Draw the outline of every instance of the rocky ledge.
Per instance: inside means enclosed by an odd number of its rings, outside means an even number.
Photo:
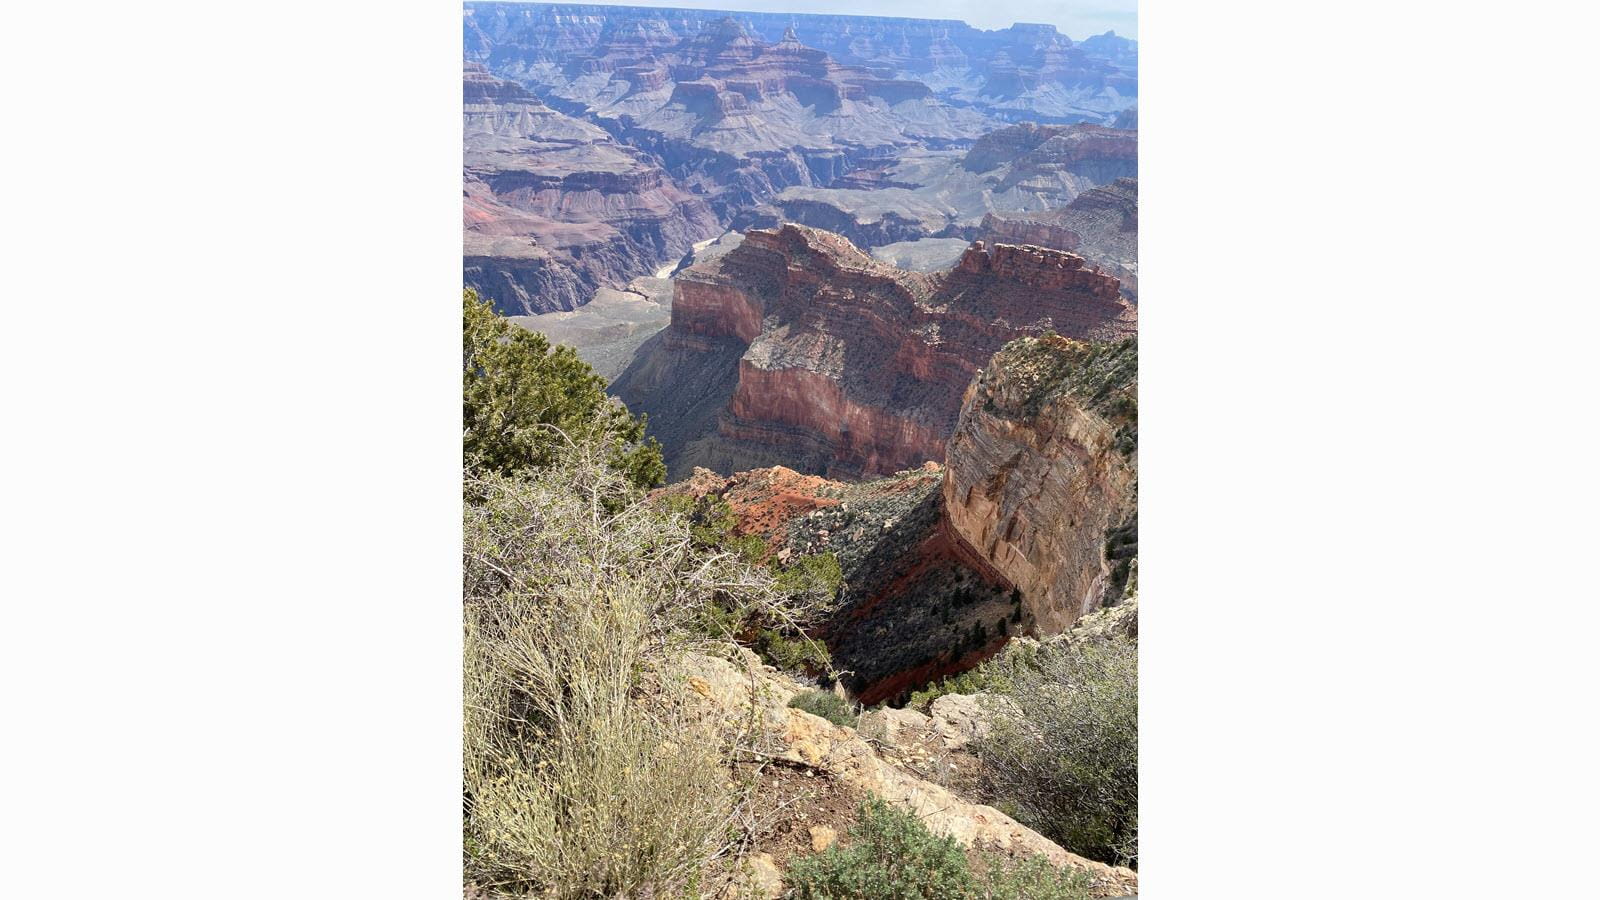
[[[893,805],[916,813],[933,832],[951,836],[964,847],[1018,859],[1041,855],[1055,866],[1079,869],[1089,876],[1093,897],[1119,897],[1138,892],[1138,874],[1129,868],[1110,866],[1073,854],[993,807],[971,802],[915,771],[899,753],[878,747],[856,730],[786,705],[804,686],[765,666],[746,651],[733,660],[691,654],[681,672],[683,697],[729,719],[754,723],[765,756],[777,763],[761,768],[774,791],[784,791],[778,775],[791,769],[806,774],[810,794],[842,791],[854,796],[877,796]],[[781,874],[758,840],[762,879],[748,886],[754,896],[782,896]],[[844,822],[808,821],[812,849],[819,849],[844,828]]]

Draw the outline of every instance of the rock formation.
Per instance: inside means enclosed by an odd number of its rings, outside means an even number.
[[[1125,294],[1137,299],[1138,245],[1137,218],[1137,179],[1120,178],[1110,184],[1085,191],[1065,207],[1044,212],[990,213],[982,220],[978,237],[989,242],[1024,243],[1075,252],[1118,278]]]
[[[1131,73],[1137,71],[1138,53],[1138,45],[1136,41],[1118,35],[1113,31],[1109,30],[1101,34],[1094,35],[1079,42],[1076,46],[1088,56],[1110,62]]]
[[[1094,346],[1054,336],[1013,342],[996,355],[965,395],[960,423],[950,441],[942,491],[946,513],[956,535],[1021,591],[1026,611],[1043,635],[1058,633],[1084,615],[1119,599],[1130,573],[1115,552],[1133,522],[1136,491],[1137,403],[1136,398],[1137,352],[1133,341]]]
[[[1109,32],[1076,43],[1046,24],[983,31],[955,21],[583,5],[467,2],[464,21],[464,277],[520,325],[577,348],[663,444],[673,483],[659,494],[719,498],[733,514],[734,535],[760,537],[767,561],[780,568],[826,553],[839,563],[840,588],[798,626],[827,645],[842,691],[878,710],[862,720],[873,739],[785,705],[803,685],[742,651],[730,660],[691,655],[681,679],[685,697],[752,724],[762,794],[800,798],[780,833],[753,831],[746,886],[753,896],[779,896],[786,864],[839,838],[862,797],[882,795],[970,848],[1087,869],[1098,897],[1136,893],[1137,874],[1076,857],[994,809],[963,800],[947,764],[986,729],[985,706],[958,693],[935,700],[930,715],[894,708],[916,691],[1026,642],[1136,633],[1136,510],[1137,44]]]
[[[1109,183],[1117,178],[1137,176],[1137,133],[1125,130],[1089,125],[1038,125],[1028,122],[986,134],[975,143],[963,161],[963,167],[972,172],[991,172],[1004,164],[1010,166],[1001,183],[1005,186],[1048,181],[1062,173],[1073,175],[1085,186]]]
[[[995,350],[1019,335],[1052,331],[1078,338],[1109,341],[1134,334],[1137,310],[1120,296],[1117,280],[1088,267],[1080,256],[1036,247],[972,244],[952,271],[929,274],[899,270],[865,255],[840,236],[792,224],[748,233],[740,248],[677,275],[670,328],[648,341],[612,389],[632,410],[649,414],[674,478],[698,465],[724,472],[775,464],[846,479],[882,474],[942,459],[967,384]]]
[[[684,254],[694,243],[721,231],[717,218],[705,201],[682,190],[660,167],[595,126],[552,110],[520,85],[490,76],[482,67],[468,63],[463,73],[465,149],[464,226],[464,280],[505,314],[522,315],[572,309],[587,301],[600,287],[618,287]]]

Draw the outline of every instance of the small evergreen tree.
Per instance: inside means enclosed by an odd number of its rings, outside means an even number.
[[[565,441],[603,440],[613,448],[611,463],[638,487],[651,487],[663,482],[666,474],[659,443],[645,437],[646,421],[632,417],[624,405],[605,394],[606,383],[569,346],[552,346],[543,335],[512,325],[470,289],[464,290],[463,349],[463,445],[466,467],[477,471],[506,473],[548,467]]]

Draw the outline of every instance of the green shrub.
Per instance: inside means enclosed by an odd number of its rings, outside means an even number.
[[[679,493],[665,493],[659,502],[667,511],[681,517],[688,522],[693,540],[699,548],[719,548],[732,537],[732,532],[737,522],[730,505],[721,498],[709,494],[697,497]]]
[[[773,629],[761,629],[753,646],[758,655],[769,664],[781,669],[797,672],[805,671],[814,674],[826,674],[832,671],[832,659],[825,645],[818,641],[805,636],[789,637]]]
[[[836,555],[830,551],[818,554],[803,555],[775,572],[775,581],[778,588],[792,594],[805,596],[819,602],[831,601],[842,584],[842,570]]]
[[[1137,729],[1137,646],[1127,639],[1055,645],[1043,649],[1025,665],[1013,666],[1007,686],[990,690],[1010,702],[992,704],[994,730],[976,746],[984,760],[982,779],[986,799],[1011,811],[1014,817],[1075,853],[1109,863],[1136,865],[1138,853]]]
[[[723,549],[735,555],[749,564],[758,564],[767,553],[767,543],[758,535],[746,535],[737,537],[730,536],[723,543]],[[782,585],[777,586],[783,590]]]
[[[794,862],[786,875],[798,900],[944,900],[971,897],[977,887],[964,853],[953,837],[933,835],[914,815],[893,809],[882,800],[872,799],[862,805],[859,822],[849,830],[850,846],[834,846],[819,854]]]
[[[913,814],[893,808],[876,797],[862,804],[859,822],[850,829],[848,839],[821,853],[794,861],[786,875],[796,900],[1087,900],[1089,881],[1083,872],[1058,870],[1040,856],[1016,864],[998,857],[987,857],[985,878],[979,879],[972,873],[966,854],[953,837],[935,835]]]
[[[854,727],[859,718],[859,709],[855,704],[828,691],[811,690],[800,693],[790,700],[788,706],[825,718],[836,725]]]
[[[752,647],[766,662],[782,669],[816,675],[833,674],[831,657],[824,644],[805,635],[802,623],[816,619],[817,612],[835,597],[841,580],[839,563],[832,553],[803,556],[784,567],[773,559],[764,567],[772,578],[774,593],[786,599],[784,616],[751,615],[751,608],[710,607],[702,615],[703,630],[713,637],[737,640]],[[681,493],[664,493],[655,502],[662,511],[687,523],[693,545],[699,549],[724,553],[751,566],[760,566],[769,549],[761,535],[736,535],[737,518],[727,500],[711,494],[694,497]]]
[[[786,566],[773,559],[766,564],[775,592],[786,599],[789,615],[779,618],[747,615],[748,610],[710,610],[706,617],[706,632],[715,636],[736,639],[751,646],[766,662],[783,670],[833,677],[832,659],[825,645],[804,633],[807,623],[814,622],[836,597],[843,578],[837,557],[830,552],[797,557]],[[667,512],[688,522],[693,543],[698,548],[724,552],[752,566],[759,565],[768,553],[768,544],[760,535],[734,535],[737,519],[726,500],[709,494],[697,498],[671,492],[661,497],[658,504]]]
[[[1011,672],[1019,665],[1026,665],[1030,657],[1026,652],[1015,649],[1010,649],[1001,655],[993,657],[970,670],[942,680],[912,694],[907,704],[908,708],[926,712],[933,701],[947,694],[970,694],[1003,692],[1011,687]]]
[[[1015,864],[991,864],[987,875],[985,900],[1085,900],[1090,896],[1090,879],[1084,871],[1075,869],[1058,869],[1042,856],[1036,855]]]

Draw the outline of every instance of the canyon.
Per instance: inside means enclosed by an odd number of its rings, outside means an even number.
[[[471,62],[464,67],[464,280],[504,314],[521,315],[573,309],[589,300],[597,289],[624,281],[685,254],[695,242],[721,232],[717,218],[705,202],[681,189],[665,172],[638,151],[621,144],[597,126],[550,109],[520,85],[496,78]]]
[[[810,554],[831,553],[839,562],[843,582],[838,597],[810,632],[825,643],[851,694],[864,704],[903,702],[912,690],[976,665],[1022,633],[1043,638],[1063,633],[1085,616],[1130,600],[1136,588],[1137,352],[1133,340],[1094,344],[1051,335],[1008,343],[970,383],[942,464],[930,462],[880,478],[857,482],[834,480],[776,465],[723,476],[704,468],[660,492],[727,503],[737,536],[759,536],[770,558],[785,564]]]
[[[1017,23],[1006,29],[982,30],[961,21],[916,18],[627,7],[575,4],[467,3],[465,8],[463,33],[465,57],[520,78],[541,79],[610,36],[621,36],[635,52],[663,48],[701,33],[707,26],[729,17],[752,38],[777,44],[788,34],[847,65],[859,67],[880,78],[920,81],[947,101],[1006,121],[1097,122],[1106,123],[1137,101],[1137,43],[1109,32],[1075,43],[1049,24]]]
[[[861,702],[899,701],[916,688],[971,667],[1021,633],[1048,636],[1129,595],[1136,576],[1137,44],[1107,32],[1075,43],[1046,24],[985,31],[955,21],[555,4],[468,3],[464,11],[464,279],[517,324],[575,348],[662,445],[673,492],[730,503],[742,534],[761,534],[775,559],[833,553],[846,575],[836,608],[816,627]]]
[[[482,3],[464,8],[464,279],[502,313],[525,317],[576,310],[598,296],[617,309],[615,292],[639,294],[633,279],[649,275],[713,235],[796,222],[841,233],[864,250],[894,245],[890,258],[927,271],[955,264],[956,243],[985,235],[985,215],[1047,214],[1097,186],[1137,174],[1136,133],[1127,128],[1136,95],[1136,44],[1108,33],[1075,44],[1050,26],[1024,25],[987,32],[953,21],[875,17],[785,15],[568,4]],[[1057,102],[1068,93],[1084,102],[1069,112]],[[663,316],[641,314],[642,333]],[[587,342],[587,329],[567,329]]]
[[[613,499],[554,482],[533,506],[583,495],[602,546],[624,533],[644,552],[689,550],[729,569],[689,623],[695,649],[615,698],[660,696],[663,711],[695,708],[743,728],[726,762],[758,778],[735,885],[740,896],[783,897],[874,796],[911,813],[976,858],[1043,861],[1083,873],[1088,897],[1137,895],[1137,858],[1137,814],[1083,820],[1132,830],[1133,849],[1080,835],[995,789],[1000,710],[1025,708],[1011,691],[1039,653],[1138,643],[1138,44],[1110,32],[1074,41],[1044,23],[985,30],[948,20],[543,3],[468,2],[463,8],[463,280],[512,324],[572,349],[597,379],[563,351],[509,371],[507,389],[539,384],[539,364],[578,374],[524,407],[551,410],[579,384],[602,414],[642,418],[644,440],[624,449],[646,460]],[[1136,709],[1136,674],[1112,701],[1098,688],[1076,692],[1108,710]],[[1094,730],[1076,715],[1066,725],[1030,711],[1021,727],[1076,734]],[[666,610],[694,610],[677,590],[651,589]],[[1137,799],[1135,766],[1118,763],[1117,782]],[[604,575],[560,580],[552,599]],[[629,514],[649,513],[628,533],[611,502]],[[1118,753],[1136,758],[1136,727]],[[571,747],[610,746],[581,734]],[[742,578],[765,594],[744,600]]]
[[[736,19],[725,16],[678,40],[644,23],[612,23],[603,28],[594,47],[530,74],[549,103],[601,125],[622,140],[654,155],[668,171],[729,216],[790,186],[824,185],[866,160],[887,158],[912,147],[967,143],[996,126],[994,120],[974,110],[942,102],[920,81],[884,77],[862,68],[840,64],[824,51],[801,44],[790,29],[775,43],[752,37]]]

